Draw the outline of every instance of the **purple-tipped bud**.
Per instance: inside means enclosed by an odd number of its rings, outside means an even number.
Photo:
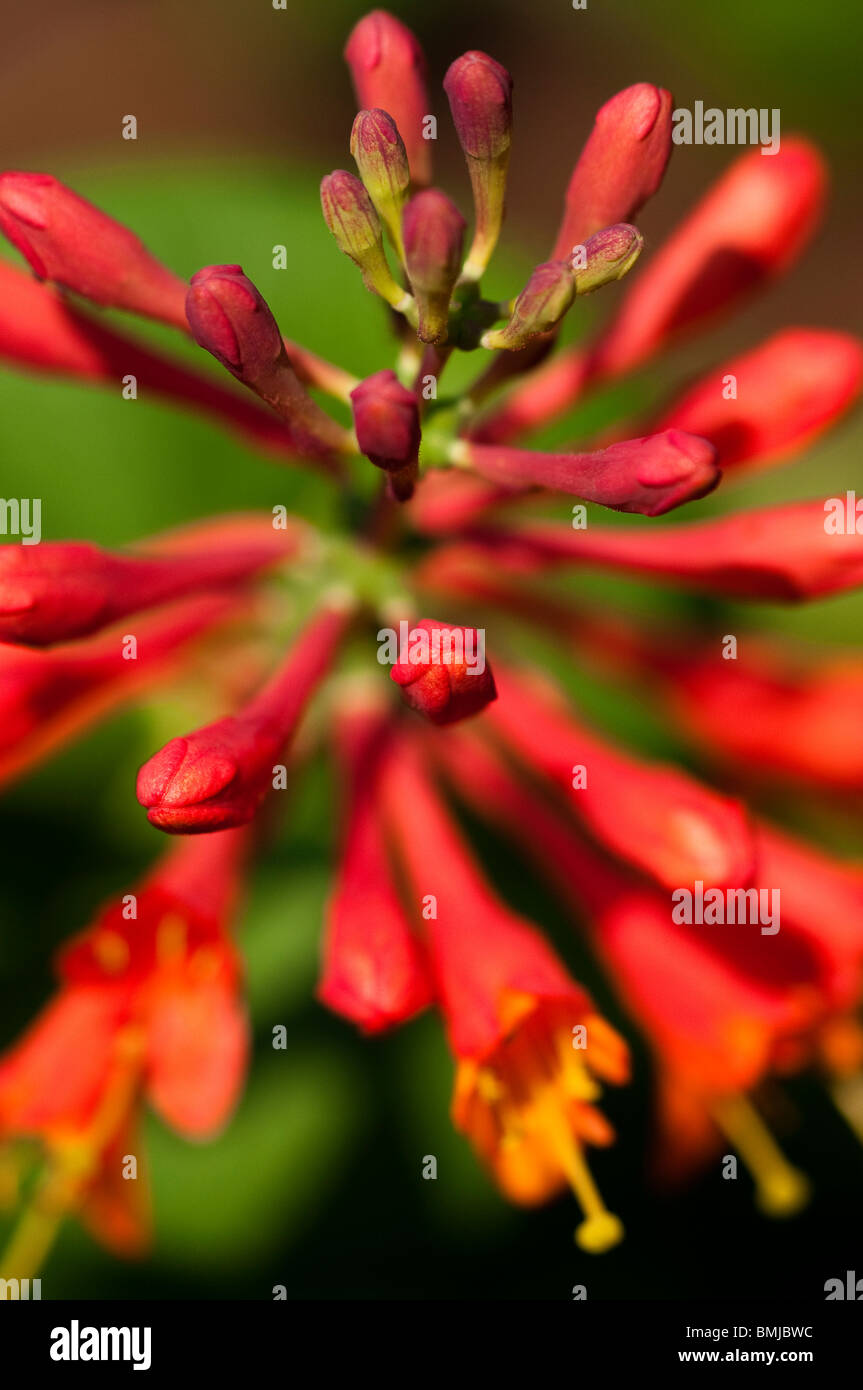
[[[321,184],[321,201],[324,218],[341,251],[354,261],[360,270],[367,288],[382,297],[394,308],[403,309],[408,298],[395,281],[389,269],[383,247],[381,223],[368,192],[356,176],[344,170],[338,170],[324,177]]]
[[[362,109],[380,108],[389,113],[399,129],[408,154],[411,176],[415,185],[423,186],[429,183],[431,176],[431,143],[423,137],[424,122],[430,111],[425,80],[425,60],[419,44],[412,32],[386,11],[376,10],[363,17],[352,31],[345,50],[345,58],[350,68],[358,101]]]
[[[511,140],[512,114],[512,79],[507,70],[485,53],[471,50],[454,61],[447,72],[444,83],[457,133],[467,161],[474,197],[476,224],[473,243],[463,272],[468,279],[479,279],[487,266],[497,241],[504,214],[506,180]]]
[[[444,193],[436,189],[428,189],[416,195],[406,206],[403,217],[403,234],[406,265],[419,312],[418,335],[421,341],[438,343],[446,340],[450,298],[459,275],[466,222],[455,205]]]
[[[635,227],[625,223],[620,223],[603,229],[592,236],[580,247],[574,247],[570,262],[575,277],[576,293],[582,295],[590,293],[611,282],[621,279],[633,267],[643,248],[643,237]]]
[[[276,411],[284,423],[290,443],[300,456],[330,463],[350,448],[350,436],[310,398],[290,365],[277,324],[264,298],[238,265],[221,265],[202,268],[191,279],[186,301],[187,318],[193,337],[238,379]]]
[[[359,111],[352,129],[350,149],[363,183],[401,258],[402,254],[401,217],[410,181],[410,172],[405,147],[394,121],[384,110]]]
[[[360,449],[372,463],[388,472],[398,472],[417,458],[420,441],[420,419],[416,395],[401,384],[392,370],[381,370],[361,382],[351,393],[355,431]]]
[[[539,266],[534,270],[525,288],[517,298],[509,321],[503,328],[486,332],[481,339],[482,347],[499,348],[511,351],[521,349],[534,339],[556,327],[573,303],[576,293],[576,275],[566,261],[550,261]]]

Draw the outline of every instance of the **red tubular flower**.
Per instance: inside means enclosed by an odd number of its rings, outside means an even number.
[[[863,378],[863,345],[851,335],[823,330],[791,329],[779,332],[757,348],[730,361],[700,380],[662,414],[655,428],[685,430],[708,438],[717,448],[719,464],[723,469],[762,466],[797,452],[834,424],[859,395]],[[728,397],[728,377],[734,377],[734,396]]]
[[[427,189],[413,197],[405,208],[403,216],[403,234],[406,266],[419,313],[418,337],[424,343],[439,343],[446,340],[450,299],[460,272],[465,221],[453,202],[438,189]]]
[[[801,138],[785,139],[776,155],[765,159],[757,149],[740,156],[652,259],[624,298],[622,307],[592,348],[573,347],[515,389],[504,405],[480,422],[471,433],[485,441],[503,442],[542,424],[569,408],[590,382],[615,377],[638,366],[666,346],[675,335],[733,307],[787,269],[807,243],[822,213],[826,179],[823,162],[814,148]]]
[[[416,187],[429,183],[431,176],[431,144],[423,136],[423,128],[429,109],[426,87],[426,66],[421,47],[411,31],[387,11],[377,10],[364,16],[353,29],[345,49],[345,57],[351,72],[359,106],[363,108],[381,108],[392,117],[404,142],[409,158],[411,176]]]
[[[250,822],[272,784],[274,765],[295,730],[308,699],[329,668],[346,629],[349,612],[344,606],[325,606],[305,628],[276,673],[253,700],[238,715],[226,717],[183,737],[173,739],[143,765],[137,777],[137,796],[151,824],[170,833],[193,834],[227,829]]]
[[[474,629],[443,624],[435,620],[422,620],[410,629],[406,650],[392,668],[391,677],[402,689],[403,698],[409,706],[437,725],[449,724],[478,713],[497,697],[494,678],[485,661],[484,638]]]
[[[602,844],[671,890],[700,880],[712,886],[738,885],[750,882],[755,867],[753,839],[739,803],[720,797],[674,767],[646,763],[612,749],[571,715],[549,686],[506,670],[501,687],[501,698],[488,714],[489,724],[522,759],[567,792],[573,809]]]
[[[671,152],[672,97],[669,91],[641,82],[623,90],[603,105],[597,114],[592,132],[580,155],[567,188],[564,214],[555,245],[554,257],[570,257],[574,247],[584,243],[592,234],[613,223],[629,222],[660,186]]]
[[[863,581],[863,534],[829,532],[825,502],[806,502],[766,508],[666,529],[637,530],[609,529],[597,525],[584,532],[565,531],[557,524],[540,523],[480,533],[481,543],[491,549],[500,563],[528,569],[569,562],[589,564],[683,583],[712,594],[743,598],[794,601],[809,600],[855,588]]]
[[[626,1048],[532,926],[509,911],[493,896],[464,846],[410,746],[405,742],[389,765],[382,788],[385,811],[414,893],[435,910],[425,912],[429,950],[450,1042],[458,1062],[452,1112],[454,1125],[466,1134],[509,1199],[529,1205],[545,1201],[569,1182],[586,1215],[575,1236],[582,1249],[596,1253],[614,1246],[622,1237],[622,1223],[605,1208],[584,1159],[583,1144],[609,1144],[614,1133],[594,1104],[600,1092],[594,1077],[621,1084],[629,1076]],[[575,1034],[581,1027],[587,1044],[580,1049]]]
[[[291,446],[303,457],[334,466],[348,448],[346,432],[316,404],[303,387],[291,365],[274,318],[262,296],[237,265],[208,266],[193,274],[186,300],[186,312],[190,328],[197,342],[278,414],[290,438]]]
[[[375,701],[353,697],[349,706],[342,705],[336,730],[336,743],[347,803],[341,860],[327,910],[321,981],[317,993],[321,1001],[371,1034],[407,1021],[432,1003],[433,987],[424,952],[400,900],[386,850],[381,811],[376,799],[382,760],[389,756],[387,743],[391,720]]]
[[[528,450],[463,441],[454,454],[455,462],[471,467],[483,477],[506,488],[540,485],[621,511],[657,516],[711,491],[719,481],[715,448],[709,441],[674,429],[642,438],[625,441],[592,453],[547,454]]]
[[[473,241],[463,271],[465,280],[477,281],[482,277],[497,243],[503,219],[512,125],[512,78],[505,68],[482,51],[468,51],[450,65],[443,83],[470,176],[475,210],[475,228]]]
[[[119,1181],[122,1153],[140,1151],[131,1134],[140,1096],[145,1094],[167,1122],[188,1137],[205,1138],[223,1126],[235,1103],[248,1060],[248,1029],[238,995],[240,964],[224,930],[234,910],[245,839],[232,834],[178,845],[132,895],[105,909],[88,929],[65,949],[59,960],[60,991],[23,1038],[0,1062],[0,1138],[39,1138],[48,1158],[48,1172],[36,1194],[35,1205],[46,1221],[76,1209],[99,1240],[124,1254],[139,1252],[147,1243],[146,1212],[138,1192],[144,1184]]]
[[[6,785],[114,709],[172,675],[174,668],[187,659],[190,647],[197,638],[238,615],[243,608],[235,597],[213,596],[186,601],[136,623],[137,653],[135,661],[123,659],[123,633],[108,633],[96,639],[53,649],[50,654],[0,645],[0,786]]]
[[[234,585],[273,565],[290,559],[297,554],[299,530],[275,530],[270,517],[228,518],[161,537],[140,546],[137,554],[124,555],[78,541],[7,546],[0,553],[0,642],[42,647],[89,635],[126,616],[204,590]]]
[[[92,320],[56,292],[33,281],[29,276],[0,260],[0,359],[17,370],[26,367],[39,371],[119,388],[125,377],[133,375],[142,394],[152,394],[184,408],[190,408],[244,435],[255,447],[282,454],[292,452],[285,428],[262,406],[189,369],[185,364],[148,349]]]
[[[0,173],[0,229],[25,257],[39,279],[52,281],[101,305],[132,311],[185,329],[185,282],[155,259],[133,233],[48,174],[13,172]]]
[[[375,465],[390,474],[392,487],[400,501],[412,494],[418,467],[418,455],[421,435],[419,409],[416,395],[400,384],[393,370],[383,370],[365,379],[351,393],[354,425],[360,450]]]

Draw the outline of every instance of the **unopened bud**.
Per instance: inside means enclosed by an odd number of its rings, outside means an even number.
[[[355,429],[360,450],[372,463],[388,472],[398,472],[417,458],[420,440],[420,420],[416,395],[399,382],[393,370],[381,370],[361,382],[351,393]]]
[[[576,294],[580,296],[593,292],[606,284],[623,278],[637,261],[643,247],[643,236],[634,226],[624,223],[602,229],[589,238],[582,248],[573,248],[572,268],[575,278]],[[574,253],[583,249],[583,257],[579,257]]]
[[[401,215],[410,182],[410,172],[405,147],[394,121],[384,110],[360,111],[353,124],[350,149],[363,183],[402,260],[403,258],[401,227]]]
[[[480,341],[484,348],[515,350],[521,349],[534,339],[554,328],[568,311],[576,296],[576,275],[566,261],[550,261],[539,266],[534,270],[525,288],[516,300],[510,320],[502,329],[490,330],[483,335]]]
[[[403,218],[403,233],[406,265],[419,312],[418,335],[422,342],[442,342],[446,340],[450,298],[459,275],[466,222],[454,204],[444,193],[435,188],[418,193],[406,206]]]
[[[468,166],[474,197],[476,224],[473,242],[464,270],[465,278],[478,280],[487,266],[497,241],[503,219],[512,122],[512,79],[507,70],[485,53],[470,50],[452,63],[446,75],[444,83],[454,122]]]
[[[324,218],[341,251],[354,261],[360,270],[367,288],[381,297],[395,309],[403,313],[411,300],[397,284],[391,273],[384,253],[380,220],[368,193],[360,180],[348,171],[338,170],[323,178],[321,185],[321,201]]]
[[[408,155],[413,182],[418,186],[428,184],[431,176],[431,144],[423,137],[423,124],[430,111],[425,79],[425,60],[418,41],[408,28],[386,11],[375,10],[362,18],[352,31],[345,50],[345,58],[350,68],[359,104],[366,109],[379,108],[389,113],[401,133]]]

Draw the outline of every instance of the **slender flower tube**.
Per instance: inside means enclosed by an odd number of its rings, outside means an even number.
[[[199,592],[234,585],[297,555],[300,530],[275,530],[270,517],[224,519],[160,537],[140,546],[137,552],[124,555],[81,542],[45,542],[37,546],[9,545],[0,550],[0,642],[40,647],[87,636],[126,616]]]
[[[583,1155],[586,1143],[610,1144],[614,1133],[595,1105],[600,1093],[596,1077],[618,1084],[628,1079],[627,1049],[533,927],[509,911],[492,894],[454,828],[413,749],[405,742],[381,787],[385,812],[417,903],[435,904],[425,915],[430,955],[450,1042],[458,1063],[451,1116],[457,1129],[466,1134],[506,1195],[513,1201],[531,1205],[546,1201],[569,1183],[585,1213],[574,1237],[583,1250],[598,1254],[617,1244],[624,1234],[620,1220],[606,1209]]]
[[[292,452],[286,429],[261,405],[195,371],[183,363],[144,347],[88,317],[57,292],[37,283],[24,273],[0,260],[0,359],[15,369],[30,368],[43,373],[101,384],[118,390],[129,377],[134,378],[141,397],[152,395],[196,412],[239,433],[255,447],[278,455]]]
[[[469,51],[454,61],[448,69],[443,85],[448,98],[454,123],[467,164],[473,193],[475,216],[474,236],[463,271],[463,279],[477,282],[486,270],[497,243],[503,221],[512,127],[512,78],[503,66],[483,52]]]
[[[404,210],[403,231],[406,267],[419,312],[418,337],[424,343],[441,343],[446,340],[450,300],[460,271],[465,221],[452,201],[438,189],[427,189],[413,197]]]
[[[339,768],[345,791],[346,809],[340,862],[327,910],[321,977],[317,993],[324,1004],[372,1034],[407,1021],[431,1004],[434,991],[425,953],[399,897],[386,849],[381,811],[376,799],[382,762],[387,756],[391,719],[376,697],[351,692],[340,705],[335,734]]]
[[[683,429],[709,439],[716,447],[721,468],[761,467],[797,453],[835,423],[859,395],[863,378],[863,344],[849,334],[823,330],[789,329],[779,332],[755,349],[727,362],[700,380],[661,414],[656,429]]]
[[[519,350],[539,336],[555,328],[571,307],[576,295],[576,277],[569,263],[565,261],[551,261],[536,267],[524,289],[516,299],[510,319],[503,328],[485,331],[480,341],[482,347],[489,349]]]
[[[676,429],[653,435],[623,442],[589,454],[549,454],[503,446],[479,444],[471,440],[458,441],[451,453],[452,461],[463,467],[469,467],[488,480],[501,486],[518,488],[534,485],[550,488],[621,511],[656,516],[710,492],[719,481],[715,447],[706,440]]]
[[[235,1104],[247,1065],[249,1028],[238,996],[241,966],[225,930],[235,910],[240,874],[247,850],[245,836],[232,834],[178,844],[133,893],[105,908],[91,925],[65,948],[57,962],[61,988],[23,1038],[0,1061],[0,1140],[39,1139],[47,1162],[30,1207],[4,1256],[4,1269],[36,1269],[63,1215],[76,1213],[100,1242],[122,1255],[140,1253],[150,1241],[146,1181],[122,1181],[123,1155],[141,1152],[133,1133],[141,1098],[145,1096],[171,1126],[189,1138],[209,1138],[223,1126]],[[130,896],[135,905],[134,919],[129,913]]]
[[[588,532],[567,532],[557,524],[541,523],[482,532],[478,539],[503,563],[523,569],[540,569],[556,563],[581,563],[683,583],[708,593],[754,600],[806,601],[853,589],[863,583],[863,533],[832,529],[834,518],[825,502],[804,502],[754,510],[712,520],[679,525],[667,529],[627,530],[592,526]]]
[[[350,69],[359,105],[363,108],[380,108],[389,113],[399,130],[408,154],[412,181],[417,187],[429,184],[431,177],[431,143],[425,136],[426,119],[430,112],[426,84],[426,66],[421,47],[411,31],[387,11],[375,10],[362,18],[353,29],[345,49],[345,58]]]
[[[404,259],[401,226],[402,212],[410,183],[410,173],[406,150],[396,124],[386,111],[373,109],[358,112],[353,125],[350,148],[362,181],[381,220],[387,230],[400,260]]]
[[[219,595],[188,600],[135,622],[136,660],[124,660],[124,633],[116,631],[66,647],[55,647],[48,653],[0,645],[0,787],[6,786],[111,712],[148,689],[166,681],[188,660],[195,640],[245,613],[245,605],[232,596]]]
[[[213,832],[242,825],[252,820],[273,782],[275,765],[294,732],[308,700],[329,669],[347,627],[349,611],[342,603],[325,606],[306,626],[269,682],[239,714],[223,718],[184,737],[173,739],[143,765],[137,777],[137,796],[151,824],[170,833],[189,834]]]
[[[435,724],[442,725],[453,723],[478,713],[497,697],[493,674],[485,661],[484,640],[476,629],[447,625],[434,620],[422,620],[410,629],[406,651],[392,667],[391,678],[401,689],[405,703]]]
[[[634,369],[668,346],[682,330],[692,331],[711,317],[730,311],[787,270],[808,242],[820,218],[824,202],[826,177],[822,158],[807,141],[785,138],[775,157],[763,158],[757,149],[740,156],[665,243],[628,292],[619,311],[592,346],[570,348],[518,386],[500,408],[490,413],[475,430],[477,438],[502,442],[537,427],[568,409],[589,385]]]
[[[405,500],[412,495],[418,468],[418,457],[421,433],[419,409],[416,395],[400,384],[394,372],[383,370],[365,379],[351,393],[354,424],[359,450],[375,465],[389,474],[394,494],[398,500]]]
[[[275,320],[266,302],[238,265],[208,266],[193,274],[186,301],[187,320],[196,341],[278,414],[298,454],[335,467],[341,456],[352,449],[351,436],[312,400],[293,371]]]
[[[155,259],[133,233],[48,174],[11,172],[0,173],[0,229],[26,258],[38,279],[51,281],[104,306],[127,310],[185,329],[185,282]]]
[[[597,113],[594,127],[573,171],[566,194],[565,209],[554,250],[555,258],[569,258],[575,246],[582,244],[595,233],[613,223],[630,221],[660,186],[671,152],[672,97],[669,92],[645,82],[625,89],[609,100]]]
[[[507,669],[502,680],[498,677],[501,698],[488,711],[487,722],[523,762],[566,791],[573,810],[599,842],[670,890],[700,880],[712,887],[750,883],[755,866],[753,838],[740,804],[712,791],[672,766],[647,763],[612,748],[570,714],[553,689],[537,678],[528,678]]]

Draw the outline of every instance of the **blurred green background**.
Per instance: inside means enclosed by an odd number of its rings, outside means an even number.
[[[790,1088],[805,1118],[788,1149],[818,1184],[809,1213],[785,1227],[757,1219],[745,1183],[722,1184],[717,1170],[675,1198],[658,1197],[643,1175],[650,1131],[648,1061],[639,1047],[636,1085],[608,1100],[621,1140],[594,1164],[603,1191],[628,1224],[627,1244],[598,1261],[574,1250],[572,1204],[521,1214],[500,1200],[447,1120],[451,1065],[433,1017],[388,1038],[365,1043],[311,999],[336,827],[327,766],[317,759],[304,772],[285,825],[255,876],[243,933],[257,1050],[247,1094],[231,1127],[217,1144],[195,1148],[147,1122],[158,1240],[152,1260],[120,1266],[69,1224],[44,1274],[44,1297],[268,1298],[277,1283],[293,1298],[567,1298],[572,1284],[587,1282],[590,1298],[820,1295],[824,1280],[858,1264],[863,1156],[817,1086],[803,1080]],[[183,3],[49,3],[3,15],[1,167],[48,170],[135,228],[154,252],[185,276],[206,263],[239,261],[271,302],[284,332],[361,374],[392,363],[385,321],[322,226],[316,184],[331,167],[347,167],[353,100],[340,50],[361,3],[291,4],[277,12],[267,0],[187,0]],[[566,0],[405,3],[394,7],[425,44],[440,123],[438,178],[467,205],[467,182],[438,83],[450,59],[471,46],[487,49],[515,74],[516,129],[507,236],[489,288],[511,294],[530,265],[546,256],[567,177],[598,105],[621,86],[647,79],[671,88],[679,104],[780,107],[783,134],[806,130],[822,143],[835,174],[829,221],[791,279],[615,397],[561,427],[567,438],[600,423],[611,406],[632,405],[786,323],[859,327],[859,55],[863,11],[805,0],[730,0],[710,7],[681,0],[593,0],[579,13]],[[83,537],[115,544],[212,512],[285,504],[327,524],[336,510],[326,485],[272,464],[208,423],[152,402],[0,371],[0,454],[4,497],[42,497],[44,538]],[[118,716],[4,795],[0,810],[0,1044],[17,1035],[51,990],[50,953],[109,896],[127,888],[163,845],[133,800],[134,771],[162,740],[191,725],[186,695],[172,695]],[[789,467],[719,491],[701,510],[839,492],[858,483],[862,431],[858,417]],[[632,1029],[556,907],[510,852],[472,825],[499,890],[547,929],[615,1021]],[[535,640],[531,648],[612,732],[656,751],[686,756],[636,690],[607,690]],[[863,607],[853,595],[792,613],[765,607],[696,610],[720,632],[770,626],[804,642],[855,643]],[[662,191],[639,220],[651,248],[727,163],[731,151],[677,148]],[[651,610],[694,612],[687,600],[592,577],[578,582],[594,600],[609,595]],[[783,810],[827,841],[859,854],[859,828],[796,802]],[[155,329],[139,332],[200,363],[200,352]],[[274,1023],[288,1026],[288,1051],[274,1053],[269,1041]],[[138,116],[138,142],[120,139],[121,118]],[[423,1155],[438,1156],[438,1181],[421,1180]],[[273,245],[288,246],[289,269],[272,269]]]

